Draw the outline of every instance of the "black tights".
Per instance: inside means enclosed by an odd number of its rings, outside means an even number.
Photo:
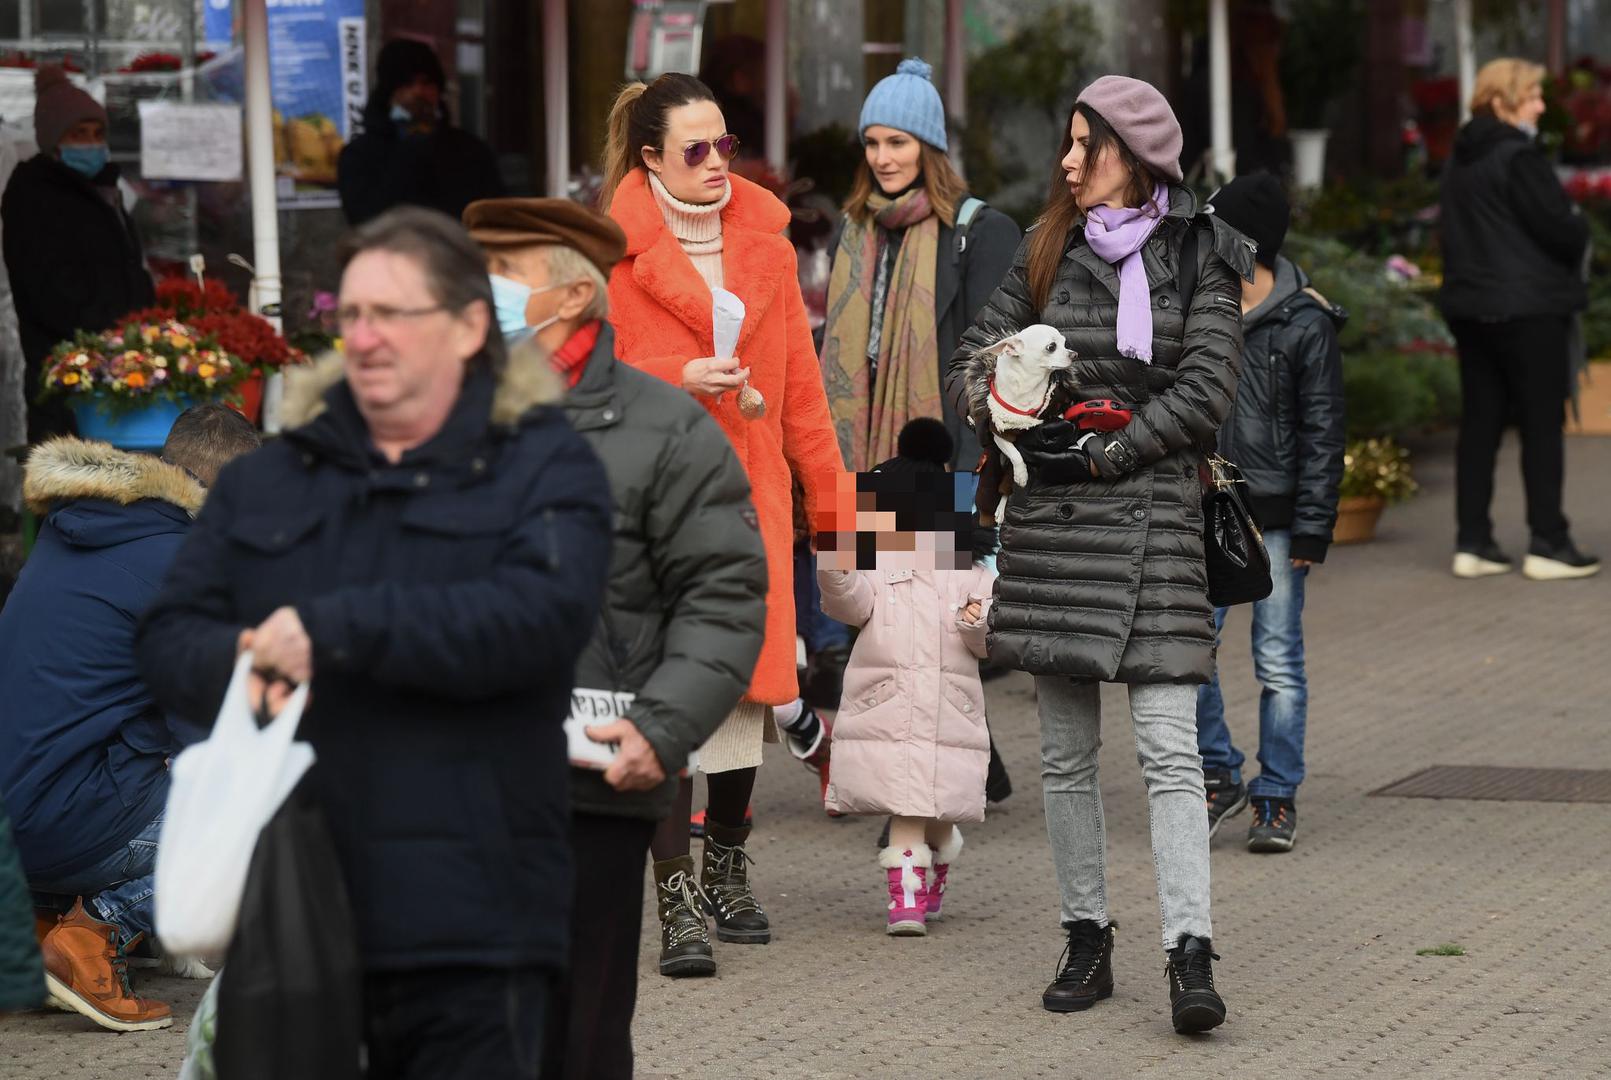
[[[753,792],[757,771],[756,767],[707,775],[707,821],[728,828],[741,828]],[[693,784],[691,778],[680,779],[676,803],[669,817],[660,823],[653,838],[651,848],[655,861],[662,861],[686,855],[690,853],[690,837],[689,824],[692,806]]]

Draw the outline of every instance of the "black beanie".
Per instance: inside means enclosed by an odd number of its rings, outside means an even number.
[[[1210,198],[1209,205],[1217,216],[1255,242],[1257,246],[1256,261],[1272,270],[1289,227],[1291,212],[1289,203],[1280,181],[1269,173],[1262,172],[1233,179]]]
[[[430,45],[416,40],[399,38],[387,42],[381,50],[376,67],[378,85],[389,99],[391,92],[412,82],[416,77],[423,75],[440,87],[445,86],[445,74],[439,58]]]

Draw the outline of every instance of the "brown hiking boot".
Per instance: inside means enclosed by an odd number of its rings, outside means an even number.
[[[45,962],[47,986],[53,1001],[91,1019],[101,1027],[115,1031],[135,1031],[165,1028],[172,1024],[171,1009],[165,1004],[136,997],[128,980],[127,961],[119,945],[117,926],[89,917],[80,897],[72,908],[46,936],[41,946]]]

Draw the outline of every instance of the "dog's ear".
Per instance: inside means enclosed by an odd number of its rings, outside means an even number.
[[[1015,356],[1021,356],[1025,346],[1020,335],[1013,334],[979,350],[979,354],[992,356],[998,358],[1004,355]]]

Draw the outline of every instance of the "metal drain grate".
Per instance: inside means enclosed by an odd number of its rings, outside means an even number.
[[[1433,766],[1372,792],[1374,796],[1422,798],[1585,803],[1611,803],[1611,770],[1597,770],[1479,766]]]

